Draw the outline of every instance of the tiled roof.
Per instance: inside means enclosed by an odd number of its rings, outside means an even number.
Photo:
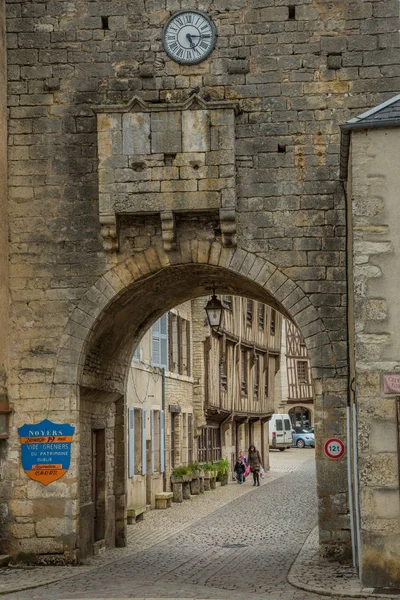
[[[348,171],[348,162],[351,130],[385,127],[395,127],[400,126],[400,94],[366,112],[358,116],[351,119],[341,126],[340,161],[340,178],[343,180],[347,179]]]
[[[364,125],[367,129],[368,125],[378,126],[381,124],[388,123],[395,124],[397,120],[400,124],[400,95],[398,95],[366,112],[350,120],[345,124],[344,128],[351,129],[355,126],[360,127]]]

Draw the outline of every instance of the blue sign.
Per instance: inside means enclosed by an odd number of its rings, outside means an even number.
[[[46,485],[60,478],[66,473],[70,466],[71,448],[72,437],[76,428],[68,424],[57,424],[45,418],[42,422],[35,424],[26,424],[18,429],[22,451],[22,466],[28,476],[32,479]]]

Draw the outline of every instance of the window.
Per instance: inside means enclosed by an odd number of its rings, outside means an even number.
[[[268,398],[269,392],[269,359],[268,354],[264,354],[264,394],[266,398]]]
[[[181,341],[181,346],[182,350],[181,355],[181,374],[184,375],[190,376],[191,372],[190,367],[190,322],[185,319],[180,319],[181,333],[180,337]]]
[[[247,301],[246,318],[246,322],[247,326],[251,327],[253,322],[253,301],[248,299]]]
[[[271,336],[273,336],[275,335],[276,325],[276,310],[272,309],[271,310],[271,315],[270,328],[270,332]]]
[[[153,325],[152,330],[152,365],[163,368],[168,368],[168,314],[166,313]]]
[[[134,408],[134,474],[141,474],[142,470],[142,429],[143,431],[142,422],[142,410]]]
[[[192,414],[188,414],[187,419],[187,424],[188,446],[188,463],[191,463],[193,460],[193,418]]]
[[[154,470],[155,472],[159,472],[161,467],[160,452],[160,431],[161,427],[160,418],[160,411],[153,410],[153,420],[152,424],[153,428],[152,435],[152,441]]]
[[[308,382],[308,365],[307,361],[297,361],[296,365],[297,371],[298,383],[303,384],[307,384]]]
[[[260,330],[264,330],[265,316],[265,305],[263,304],[259,304],[258,307],[258,326]]]
[[[227,365],[226,360],[223,360],[220,364],[220,382],[221,390],[225,392],[227,391]]]
[[[283,423],[282,419],[276,419],[276,430],[279,431],[283,431]]]
[[[253,372],[254,380],[253,384],[254,392],[254,396],[258,401],[259,387],[260,371],[260,367],[259,363],[260,361],[260,357],[258,354],[254,354],[254,363]]]
[[[178,372],[179,352],[178,327],[178,315],[169,312],[168,323],[168,333],[169,359],[169,363],[168,367],[170,371],[174,372]]]
[[[247,370],[248,367],[247,362],[247,351],[243,350],[241,352],[241,391],[242,395],[247,395],[247,381],[248,383]]]
[[[219,342],[219,355],[220,377],[220,386],[222,391],[227,391],[227,365],[226,346],[227,348],[225,336],[221,336]]]
[[[202,429],[198,441],[198,462],[214,462],[222,459],[220,425],[216,426],[209,426]]]
[[[207,460],[213,462],[218,461],[222,457],[221,446],[221,441],[220,428],[213,427],[215,428],[209,428],[209,439],[208,448],[209,452],[208,453]]]
[[[223,296],[222,299],[222,303],[225,309],[232,310],[232,296]]]
[[[170,433],[170,440],[171,462],[171,468],[174,468],[176,466],[175,461],[176,461],[175,442],[175,441],[176,419],[177,415],[176,413],[170,413],[171,424]]]
[[[140,362],[140,346],[138,345],[135,350],[133,357],[133,360],[136,362]]]
[[[191,372],[190,359],[191,361],[190,350],[190,322],[175,314],[169,312],[169,326],[168,330],[169,346],[169,370],[178,374],[190,376]]]
[[[201,431],[200,435],[198,437],[198,461],[201,462],[207,462],[206,455],[207,457],[207,431],[204,427]]]

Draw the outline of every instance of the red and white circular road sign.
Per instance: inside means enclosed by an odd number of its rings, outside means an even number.
[[[329,458],[333,459],[337,459],[342,457],[345,451],[345,447],[343,442],[339,439],[335,438],[331,438],[326,441],[324,448],[325,453]]]

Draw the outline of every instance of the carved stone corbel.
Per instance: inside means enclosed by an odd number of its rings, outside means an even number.
[[[222,242],[223,246],[229,247],[233,247],[237,245],[236,236],[236,212],[234,208],[221,208],[219,212],[220,218],[220,223],[222,238]]]
[[[164,211],[160,213],[162,233],[162,238],[164,250],[168,252],[176,250],[176,240],[175,217],[173,211]]]
[[[118,237],[116,217],[115,213],[102,213],[99,217],[100,222],[101,226],[101,234],[105,251],[110,252],[115,252],[119,250],[119,241]]]

